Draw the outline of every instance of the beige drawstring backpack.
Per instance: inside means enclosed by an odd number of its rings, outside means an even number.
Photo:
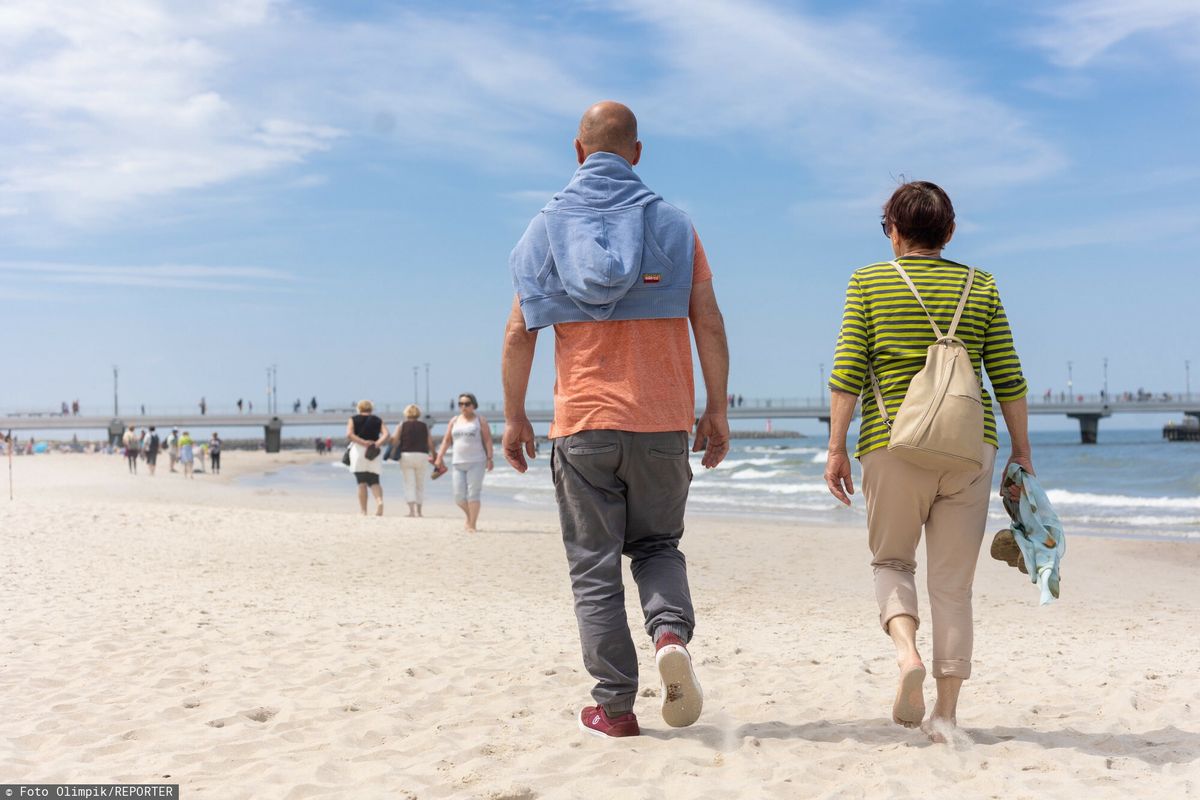
[[[968,266],[967,281],[949,329],[944,335],[924,304],[913,282],[896,260],[892,264],[910,289],[928,318],[936,337],[935,343],[928,348],[925,367],[913,377],[894,419],[890,419],[874,369],[869,364],[868,369],[877,404],[890,433],[888,449],[903,459],[923,468],[938,471],[964,471],[981,469],[984,417],[980,384],[965,344],[955,335],[972,286],[975,269]]]

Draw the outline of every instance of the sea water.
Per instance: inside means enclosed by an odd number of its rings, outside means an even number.
[[[1157,430],[1102,430],[1099,445],[1081,445],[1077,431],[1032,432],[1034,467],[1068,533],[1200,539],[1200,443],[1164,441]],[[865,526],[865,504],[861,492],[861,472],[857,461],[852,461],[856,493],[850,508],[841,505],[829,493],[823,478],[827,450],[821,437],[732,440],[729,456],[714,470],[703,469],[699,454],[692,454],[693,479],[688,503],[689,513],[724,515],[758,515],[795,520],[800,523]],[[552,509],[556,507],[546,446],[524,474],[517,473],[500,458],[484,483],[484,501]],[[298,491],[353,493],[352,479],[338,460],[336,456],[313,465],[283,468],[271,475],[243,479],[246,483]],[[392,508],[401,508],[402,479],[397,462],[388,462],[382,480]],[[449,502],[450,475],[439,481],[426,483],[429,503]],[[1001,528],[1008,519],[995,492],[990,510],[989,531]],[[1008,452],[1008,440],[1002,438],[993,484],[997,487]]]

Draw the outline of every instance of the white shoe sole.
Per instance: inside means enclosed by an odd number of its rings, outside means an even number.
[[[666,645],[656,653],[656,663],[661,680],[662,716],[665,722],[672,727],[685,727],[695,723],[701,713],[703,705],[703,696],[700,684],[694,673],[690,655],[685,648],[677,645]]]

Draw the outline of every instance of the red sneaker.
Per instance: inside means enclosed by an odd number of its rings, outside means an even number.
[[[683,727],[691,725],[699,718],[703,704],[702,690],[692,668],[691,658],[682,639],[674,633],[664,633],[656,643],[656,663],[661,678],[662,715],[665,722],[672,727]]]
[[[601,705],[584,707],[578,717],[578,723],[581,730],[595,736],[616,738],[621,737],[636,736],[640,734],[640,729],[635,715],[631,712],[616,717],[610,718]]]

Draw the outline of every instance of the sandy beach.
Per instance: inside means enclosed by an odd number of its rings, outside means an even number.
[[[16,501],[0,500],[3,642],[0,664],[0,782],[179,782],[184,797],[627,798],[829,797],[926,798],[1200,797],[1200,600],[1195,593],[1200,544],[1072,537],[1064,570],[1062,603],[1042,609],[1025,577],[982,555],[976,587],[976,661],[959,708],[963,737],[945,746],[889,722],[896,669],[890,643],[878,628],[864,530],[806,528],[780,521],[691,516],[684,540],[699,623],[691,650],[706,694],[705,714],[691,729],[670,729],[659,718],[650,642],[640,631],[636,592],[627,577],[627,603],[642,657],[644,687],[636,709],[645,736],[622,741],[581,736],[573,720],[592,683],[582,668],[557,520],[550,512],[486,506],[478,535],[465,535],[457,508],[430,504],[425,519],[404,519],[393,480],[388,517],[357,517],[350,482],[342,502],[238,486],[235,477],[310,459],[308,454],[227,453],[223,476],[128,476],[120,456],[53,455],[16,459]]]

